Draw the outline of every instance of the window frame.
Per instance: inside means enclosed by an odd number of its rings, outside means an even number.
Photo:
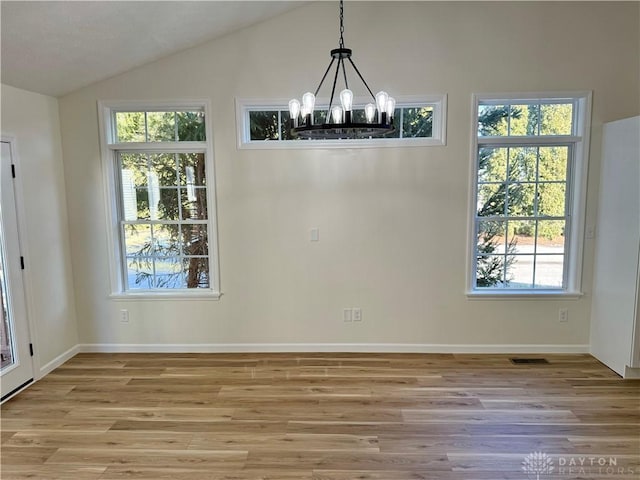
[[[288,111],[288,99],[260,99],[236,98],[236,117],[237,149],[282,149],[357,148],[403,147],[446,146],[447,104],[447,94],[433,94],[432,95],[410,96],[402,96],[396,97],[396,108],[405,108],[419,106],[433,106],[432,137],[357,139],[305,140],[250,140],[249,112],[275,110]],[[358,97],[354,99],[354,105],[361,105],[372,102],[371,98]],[[325,106],[329,104],[329,98],[318,98],[315,105]]]
[[[574,92],[500,93],[472,94],[471,111],[471,153],[470,158],[468,234],[466,296],[473,299],[559,298],[579,298],[583,295],[582,288],[582,277],[586,208],[587,180],[589,157],[592,91]],[[478,184],[478,150],[480,145],[500,147],[527,146],[568,146],[570,156],[566,180],[567,224],[565,228],[569,233],[565,238],[565,248],[563,272],[563,288],[556,289],[526,288],[511,289],[503,288],[476,288],[476,257],[477,239],[476,228]],[[479,137],[478,107],[482,104],[533,104],[546,101],[560,103],[574,103],[572,135],[502,136],[491,136]]]
[[[101,157],[105,203],[107,207],[107,238],[110,286],[110,298],[121,300],[157,299],[192,299],[217,300],[221,297],[218,246],[217,209],[215,189],[215,180],[212,119],[210,100],[142,101],[117,101],[99,100],[98,105],[98,118],[101,149]],[[207,178],[206,192],[209,269],[209,288],[177,289],[133,289],[126,290],[124,278],[126,261],[123,244],[124,240],[120,234],[120,208],[122,188],[118,168],[118,154],[123,152],[176,153],[204,153]],[[205,141],[117,142],[115,120],[115,112],[145,112],[188,111],[203,110],[205,117]]]

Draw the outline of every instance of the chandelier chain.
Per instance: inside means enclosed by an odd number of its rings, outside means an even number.
[[[339,46],[340,48],[344,48],[344,41],[343,37],[344,31],[344,25],[343,4],[343,0],[340,0],[340,17],[339,15],[340,21],[340,39]]]

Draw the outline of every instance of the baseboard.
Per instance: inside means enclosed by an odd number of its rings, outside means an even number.
[[[636,368],[627,366],[625,366],[625,370],[624,373],[623,378],[628,379],[640,379],[640,368]]]
[[[43,377],[55,369],[60,366],[73,357],[78,353],[82,351],[82,345],[77,344],[55,358],[40,368],[39,373],[38,379]]]
[[[335,352],[372,353],[455,353],[486,354],[506,354],[515,353],[519,354],[534,353],[539,354],[554,353],[558,354],[567,353],[574,354],[589,353],[589,345],[528,345],[524,344],[508,345],[431,344],[392,344],[382,343],[378,344],[326,343],[317,344],[303,343],[244,343],[242,344],[78,344],[79,352],[130,353],[240,353],[283,352]]]

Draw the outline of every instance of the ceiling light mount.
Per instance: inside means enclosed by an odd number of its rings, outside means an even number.
[[[344,46],[343,0],[340,0],[340,33],[339,48],[331,50],[331,61],[314,93],[308,92],[302,96],[302,102],[292,98],[289,104],[291,134],[295,137],[314,139],[339,139],[383,137],[394,131],[393,119],[395,111],[395,99],[383,91],[374,94],[361,74],[352,59],[352,50]],[[372,97],[374,103],[369,103],[354,114],[353,105],[353,93],[349,88],[347,73],[345,67],[345,59],[349,63]],[[314,111],[316,97],[335,62],[336,66],[329,105],[327,110],[324,123],[314,123]],[[340,70],[341,69],[345,87],[339,94],[341,105],[333,105]]]
[[[340,59],[349,58],[352,56],[352,50],[347,48],[339,48],[331,50],[331,54],[332,58],[336,59]]]

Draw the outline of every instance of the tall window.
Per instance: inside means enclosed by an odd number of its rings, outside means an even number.
[[[589,95],[565,96],[477,97],[475,103],[475,146],[474,153],[475,175],[471,291],[490,293],[578,293],[580,271],[587,155],[585,137],[587,129]]]
[[[114,286],[114,291],[124,293],[197,292],[217,293],[217,263],[216,259],[214,209],[211,204],[213,183],[210,162],[211,153],[204,105],[138,107],[119,104],[102,107],[106,163],[111,185],[115,262],[118,266]]]

